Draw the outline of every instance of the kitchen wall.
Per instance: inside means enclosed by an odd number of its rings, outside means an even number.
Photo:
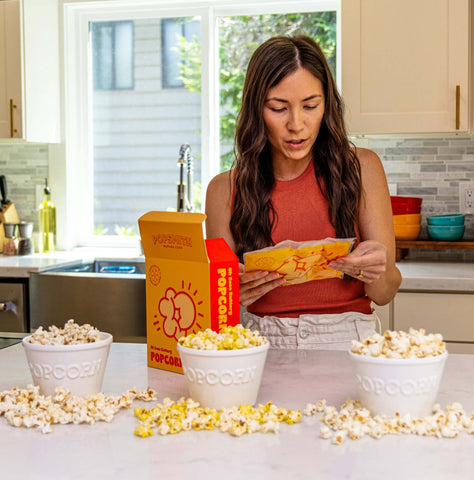
[[[426,215],[459,212],[459,183],[465,181],[474,181],[474,135],[454,137],[427,137],[421,138],[385,137],[357,138],[354,143],[374,150],[381,157],[386,173],[388,182],[397,184],[398,195],[423,196],[422,210],[424,223],[420,238],[426,238]],[[37,226],[36,186],[41,185],[48,174],[48,146],[41,144],[23,144],[5,145],[0,144],[0,173],[7,177],[10,200],[14,202],[21,220],[33,221]],[[414,259],[424,259],[474,261],[474,251],[443,250],[412,250],[408,257]],[[474,239],[474,216],[469,214],[466,218],[466,231],[463,238]],[[52,197],[54,202],[54,191]]]

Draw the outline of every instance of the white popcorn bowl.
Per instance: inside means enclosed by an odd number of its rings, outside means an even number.
[[[25,337],[22,342],[34,384],[40,387],[40,393],[46,396],[53,395],[56,387],[64,387],[70,390],[73,395],[84,397],[88,395],[100,393],[111,344],[113,339],[112,334],[100,332],[98,341],[89,343],[74,345],[45,345],[28,343],[31,336]]]
[[[269,347],[269,343],[259,346],[235,350],[203,350],[184,347],[178,343],[177,347],[182,361],[183,371],[191,398],[196,401],[204,408],[225,408],[247,404],[254,405],[256,402],[266,358]]]
[[[383,415],[392,416],[397,412],[402,415],[409,414],[413,417],[422,417],[432,414],[432,409],[436,399],[446,360],[448,353],[424,358],[404,359],[389,359],[360,355],[349,351],[356,380],[361,403],[366,408],[370,410],[373,415]]]

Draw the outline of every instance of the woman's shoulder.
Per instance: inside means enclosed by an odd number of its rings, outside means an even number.
[[[207,195],[217,196],[222,197],[225,195],[229,195],[231,191],[232,174],[232,170],[227,170],[229,171],[222,172],[213,177],[209,183],[207,189]]]
[[[362,167],[366,165],[367,164],[379,163],[380,159],[377,154],[373,151],[369,149],[365,148],[356,147],[355,146],[354,151]]]
[[[354,150],[360,164],[361,171],[364,176],[370,176],[384,174],[384,169],[381,161],[378,155],[373,151],[369,149],[356,147]]]

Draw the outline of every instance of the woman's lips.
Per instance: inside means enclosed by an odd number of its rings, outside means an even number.
[[[286,142],[290,147],[291,148],[300,148],[305,145],[306,141],[307,140],[301,139],[297,139],[299,140],[290,140]]]

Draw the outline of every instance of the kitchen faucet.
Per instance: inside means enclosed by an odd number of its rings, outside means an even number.
[[[180,175],[177,194],[177,211],[182,212],[186,211],[191,212],[194,210],[193,195],[193,157],[191,153],[191,148],[187,143],[180,146],[178,165],[180,169]],[[186,164],[187,178],[186,187],[187,192],[185,194],[184,177],[184,168]]]

